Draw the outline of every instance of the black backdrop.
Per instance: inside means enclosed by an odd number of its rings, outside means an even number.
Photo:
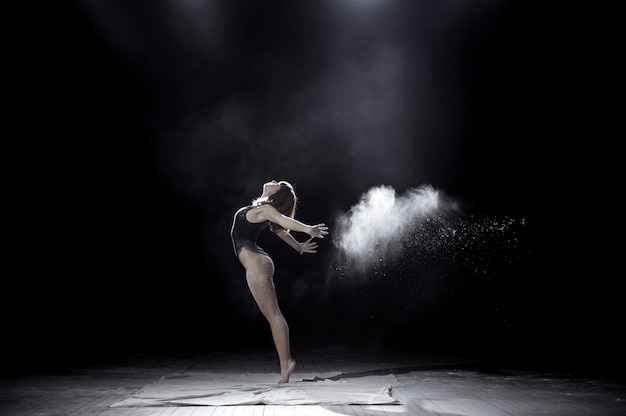
[[[200,2],[183,5],[148,2],[94,4],[84,1],[37,11],[20,10],[25,25],[14,33],[16,58],[10,60],[13,69],[7,147],[9,224],[4,311],[7,369],[46,369],[133,352],[180,353],[272,347],[268,329],[247,291],[242,269],[232,254],[228,233],[233,212],[259,194],[263,181],[284,178],[295,184],[300,200],[298,217],[308,223],[325,222],[332,226],[372,187],[390,186],[400,195],[422,184],[430,184],[461,203],[465,212],[486,223],[512,221],[503,235],[480,232],[463,265],[454,249],[430,258],[406,253],[379,269],[360,273],[336,263],[333,235],[321,242],[318,256],[298,256],[265,235],[262,240],[277,264],[276,284],[281,304],[291,326],[294,348],[343,344],[376,349],[445,350],[597,371],[615,371],[623,365],[619,324],[623,309],[609,236],[612,228],[610,176],[595,174],[611,166],[597,137],[604,132],[588,85],[599,77],[580,61],[595,56],[583,30],[563,23],[564,10],[539,10],[519,2],[478,2],[463,6],[437,2],[317,2]]]

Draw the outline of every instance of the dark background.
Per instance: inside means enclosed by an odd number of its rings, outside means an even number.
[[[176,353],[273,348],[268,328],[246,289],[243,270],[232,253],[229,233],[233,212],[259,194],[264,181],[286,179],[295,185],[300,201],[297,217],[307,223],[326,222],[332,229],[316,256],[300,256],[266,235],[261,243],[274,257],[279,301],[291,327],[294,349],[342,345],[379,351],[444,351],[575,371],[619,374],[623,366],[620,279],[610,237],[619,221],[613,199],[608,145],[610,114],[595,94],[603,80],[602,62],[587,26],[570,23],[576,10],[543,9],[516,1],[348,1],[274,1],[160,2],[82,1],[17,12],[7,84],[6,203],[9,207],[3,315],[7,371],[40,371],[137,352]],[[337,260],[332,227],[371,187],[390,186],[400,195],[427,183],[459,203],[467,218],[465,235],[454,244],[429,252],[431,230],[377,267],[359,272]],[[496,233],[493,224],[509,224]]]

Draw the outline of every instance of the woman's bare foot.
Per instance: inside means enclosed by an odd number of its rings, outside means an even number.
[[[296,361],[292,359],[289,359],[285,368],[281,367],[281,375],[282,377],[278,384],[280,384],[289,382],[290,375],[294,372],[296,365]]]

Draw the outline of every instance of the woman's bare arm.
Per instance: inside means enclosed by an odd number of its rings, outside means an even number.
[[[274,233],[277,234],[276,235],[282,239],[282,240],[301,254],[306,253],[316,253],[317,247],[317,242],[313,241],[313,237],[303,242],[297,241],[291,234],[291,233],[285,230],[281,230]]]
[[[264,221],[268,221],[277,224],[286,229],[308,234],[312,237],[323,238],[328,233],[327,228],[324,224],[308,225],[282,214],[271,205],[266,204],[258,207],[250,212],[259,220]]]

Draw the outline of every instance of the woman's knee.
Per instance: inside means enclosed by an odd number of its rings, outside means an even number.
[[[280,313],[272,276],[260,274],[248,273],[246,277],[248,286],[259,308],[265,317],[270,320],[281,314]]]

